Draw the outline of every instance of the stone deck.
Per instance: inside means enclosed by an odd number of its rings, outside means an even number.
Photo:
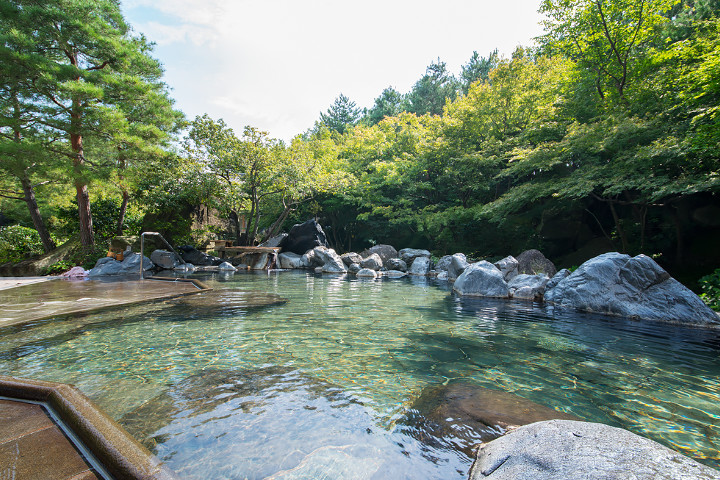
[[[155,300],[172,298],[210,290],[198,281],[162,281],[149,279],[141,280],[76,280],[58,279],[51,281],[43,281],[39,279],[30,280],[25,283],[20,279],[0,276],[0,327],[6,326],[70,314],[86,313],[109,308]]]

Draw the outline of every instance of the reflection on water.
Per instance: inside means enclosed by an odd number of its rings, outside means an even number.
[[[623,427],[653,439],[717,468],[720,464],[720,369],[718,333],[555,310],[537,304],[487,299],[458,299],[445,286],[422,279],[368,281],[293,272],[201,277],[218,289],[212,295],[189,297],[98,314],[37,322],[0,330],[0,371],[6,374],[74,383],[176,469],[189,478],[464,478],[470,463],[462,439],[435,443],[404,426],[407,412],[426,388],[460,383],[504,391],[582,418]]]

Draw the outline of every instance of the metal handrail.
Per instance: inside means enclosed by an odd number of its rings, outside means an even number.
[[[182,264],[187,265],[187,264],[184,260],[173,248],[164,238],[159,232],[142,232],[141,235],[141,249],[140,253],[141,257],[140,262],[140,280],[144,279],[143,259],[144,257],[144,241],[145,235],[152,236],[156,236],[160,238],[165,244],[180,260]]]

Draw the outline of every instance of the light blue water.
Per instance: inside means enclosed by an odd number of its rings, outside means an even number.
[[[290,272],[199,277],[216,287],[212,293],[85,316],[68,317],[0,329],[0,370],[5,374],[74,383],[180,474],[188,478],[465,478],[472,460],[446,443],[429,445],[419,441],[403,423],[404,415],[424,388],[457,381],[508,392],[579,417],[629,429],[717,468],[720,464],[720,333],[561,311],[531,303],[457,298],[443,284],[423,279],[367,280]]]

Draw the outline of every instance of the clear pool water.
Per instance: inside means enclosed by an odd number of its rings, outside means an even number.
[[[211,294],[130,307],[86,316],[70,316],[0,329],[0,371],[8,375],[74,383],[177,472],[188,479],[394,479],[465,478],[472,459],[446,442],[422,443],[402,419],[424,388],[458,381],[512,393],[585,419],[622,427],[655,440],[718,469],[720,461],[720,333],[556,310],[538,304],[485,299],[459,299],[442,283],[424,279],[362,280],[298,272],[270,272],[201,277],[216,289]]]

